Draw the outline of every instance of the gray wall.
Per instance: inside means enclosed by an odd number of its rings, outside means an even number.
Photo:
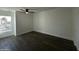
[[[70,8],[57,8],[55,9],[54,9],[46,11],[35,13],[33,19],[34,30],[40,32],[52,35],[64,38],[72,40],[72,30],[73,32],[72,27],[72,9]]]
[[[25,33],[29,32],[33,30],[33,15],[31,14],[25,15],[27,14],[23,13],[17,11],[16,14],[16,35],[24,34]]]

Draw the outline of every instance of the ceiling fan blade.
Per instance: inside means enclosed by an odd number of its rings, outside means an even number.
[[[25,13],[25,15],[27,11],[29,13],[34,13],[34,10],[28,9],[19,9],[18,11],[22,13]]]
[[[30,11],[29,13],[36,13],[31,11]]]
[[[20,11],[25,11],[25,9],[20,9]]]
[[[26,13],[23,11],[18,11],[18,12],[22,13]]]

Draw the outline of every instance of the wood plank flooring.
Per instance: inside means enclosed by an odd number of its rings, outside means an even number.
[[[57,37],[44,34],[32,31],[32,32],[27,33],[16,37],[14,36],[12,36],[4,38],[0,38],[0,51],[76,51],[76,47],[74,45],[73,41],[65,39],[59,38]]]

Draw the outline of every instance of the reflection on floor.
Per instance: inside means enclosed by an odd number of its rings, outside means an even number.
[[[3,51],[76,51],[76,47],[74,46],[73,41],[68,40],[56,37],[44,34],[36,32],[32,31],[34,32],[30,32],[16,37],[12,36],[4,38],[1,38],[0,41],[0,50]]]

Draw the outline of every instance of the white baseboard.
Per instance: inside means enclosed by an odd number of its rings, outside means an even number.
[[[70,39],[67,38],[66,37],[62,37],[58,35],[51,34],[46,32],[42,32],[42,31],[36,31],[37,32],[43,33],[48,35],[51,35],[51,36],[56,36],[56,37],[63,38],[63,39],[68,39],[69,41]],[[35,31],[35,30],[34,30]]]
[[[31,30],[27,30],[29,31],[19,33],[19,35],[17,32],[16,36],[17,36],[27,33],[33,31]]]

